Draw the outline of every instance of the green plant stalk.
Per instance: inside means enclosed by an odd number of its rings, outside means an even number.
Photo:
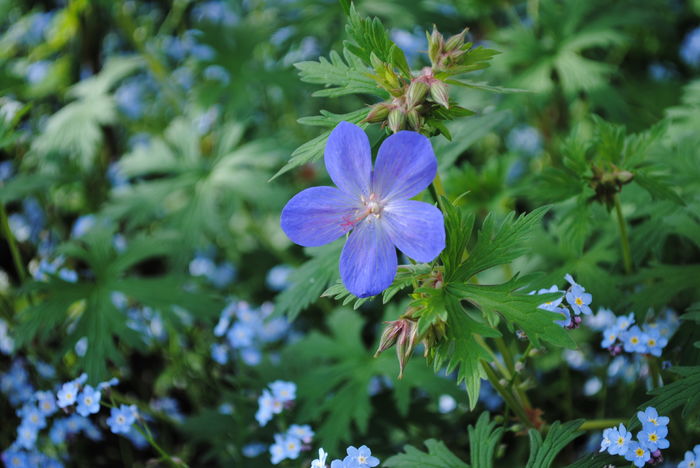
[[[15,238],[10,228],[7,213],[4,205],[0,205],[0,222],[3,235],[7,241],[10,249],[12,258],[19,277],[22,283],[27,279],[27,273],[23,263],[21,257]]]
[[[530,409],[532,406],[530,401],[526,393],[522,387],[520,378],[515,369],[514,359],[510,350],[501,336],[494,339],[497,347],[503,357],[505,364],[511,375],[510,386],[514,387],[521,402],[526,409]]]
[[[629,275],[632,271],[632,261],[629,240],[627,230],[620,203],[619,194],[614,194],[614,204],[620,232],[620,238],[625,272]]]
[[[488,352],[492,360],[506,380],[510,381],[512,380],[512,376],[508,368],[503,365],[498,358],[498,357],[488,344],[485,341],[481,335],[474,334],[474,338],[477,343]]]
[[[481,363],[489,381],[494,388],[501,396],[505,402],[513,411],[523,424],[529,427],[533,427],[532,423],[527,415],[527,413],[523,407],[506,388],[501,385],[498,377],[488,362],[482,360]]]
[[[622,423],[625,423],[625,420],[621,419],[593,419],[595,420],[584,421],[578,429],[583,431],[594,430],[598,430],[616,426]]]

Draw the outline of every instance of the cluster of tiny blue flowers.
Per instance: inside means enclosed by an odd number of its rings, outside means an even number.
[[[637,467],[641,467],[648,463],[657,464],[663,461],[661,450],[667,448],[671,445],[667,439],[669,418],[664,416],[659,416],[657,410],[652,407],[648,407],[643,411],[638,412],[637,416],[642,425],[642,430],[637,433],[637,440],[632,441],[632,433],[628,431],[622,423],[616,428],[609,428],[604,431],[600,448],[601,452],[606,451],[612,455],[618,455],[623,456]]]
[[[653,323],[643,324],[641,328],[635,324],[634,312],[624,316],[617,317],[614,323],[607,326],[603,331],[603,338],[600,346],[609,350],[612,355],[619,355],[623,350],[629,353],[648,354],[659,357],[667,344],[677,325],[672,315],[668,314],[666,318]]]
[[[275,342],[283,338],[289,329],[289,322],[283,317],[271,317],[274,306],[270,303],[264,303],[258,308],[254,308],[244,301],[232,301],[221,313],[219,320],[214,329],[214,335],[218,337],[226,337],[226,342],[211,344],[211,357],[218,363],[224,366],[229,360],[231,351],[235,350],[246,365],[255,366],[261,362],[262,358],[261,348],[265,344]]]
[[[10,399],[12,405],[22,405],[16,412],[20,420],[15,441],[3,454],[3,459],[6,465],[16,467],[51,466],[63,466],[60,462],[37,451],[37,443],[40,431],[48,426],[47,419],[62,409],[65,414],[75,409],[75,413],[63,418],[55,418],[49,431],[49,438],[53,444],[60,445],[70,436],[83,432],[91,440],[100,440],[102,436],[99,430],[87,417],[99,412],[102,391],[118,383],[117,378],[101,383],[95,388],[85,384],[88,375],[83,374],[75,380],[64,383],[56,393],[49,391],[34,391],[28,379],[28,374],[19,360],[14,362],[10,372],[3,376],[2,385],[4,393],[19,391],[19,398]]]
[[[272,464],[277,464],[286,459],[297,459],[302,451],[309,450],[314,433],[309,425],[300,425],[292,424],[285,433],[275,434],[274,438],[275,442],[269,449]]]
[[[346,450],[347,455],[342,459],[336,459],[331,462],[330,468],[371,468],[379,465],[380,461],[377,457],[372,456],[371,451],[366,445],[362,445],[361,447],[357,448],[353,446],[348,447]],[[329,468],[326,462],[328,454],[325,450],[321,448],[318,453],[318,458],[312,461],[311,468]]]
[[[685,452],[683,461],[679,463],[678,468],[697,468],[700,464],[700,444],[694,446],[693,451],[687,451]]]
[[[279,380],[269,384],[268,388],[264,389],[261,395],[258,399],[258,410],[255,417],[260,426],[264,426],[272,419],[275,414],[280,414],[285,407],[291,407],[296,399],[296,384]]]
[[[573,329],[578,327],[582,320],[581,315],[591,315],[592,313],[590,306],[592,299],[592,295],[586,292],[585,288],[574,281],[573,277],[569,274],[565,274],[565,279],[569,282],[570,286],[564,291],[560,290],[555,284],[548,289],[541,289],[537,291],[530,291],[530,295],[537,294],[562,293],[561,297],[551,300],[540,305],[539,308],[545,310],[561,314],[565,318],[555,322],[565,328]]]

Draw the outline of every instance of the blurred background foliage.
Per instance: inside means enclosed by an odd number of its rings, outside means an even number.
[[[311,97],[320,85],[301,81],[294,64],[326,57],[346,40],[344,11],[335,0],[129,1],[93,0],[42,1],[0,0],[0,200],[2,204],[2,316],[13,332],[15,352],[0,359],[2,373],[20,358],[38,388],[49,388],[86,370],[93,383],[117,375],[123,380],[119,391],[151,408],[159,444],[194,466],[269,466],[267,453],[257,454],[255,445],[272,441],[272,429],[258,427],[253,417],[257,397],[268,382],[280,378],[298,382],[298,422],[312,424],[325,449],[337,451],[341,444],[365,443],[383,458],[429,438],[439,439],[464,460],[468,451],[467,425],[476,421],[464,391],[414,357],[400,382],[393,358],[372,358],[383,320],[395,319],[406,302],[385,308],[375,300],[354,312],[325,296],[306,309],[309,298],[288,286],[297,279],[319,274],[315,298],[337,279],[337,263],[307,266],[305,252],[289,243],[279,227],[280,208],[300,189],[328,181],[320,162],[301,165],[269,182],[298,147],[320,135],[319,127],[299,124],[299,119],[326,111],[343,115],[379,101],[367,96]],[[672,308],[680,314],[700,299],[700,35],[700,2],[691,0],[552,0],[504,1],[368,0],[354,2],[360,14],[379,17],[415,71],[428,64],[426,33],[434,25],[448,36],[469,27],[468,40],[501,52],[487,69],[476,72],[477,81],[526,91],[502,94],[451,86],[450,97],[477,115],[446,123],[453,140],[438,135],[432,139],[447,193],[478,219],[552,206],[527,247],[527,254],[512,265],[487,272],[487,277],[508,280],[512,271],[539,274],[533,287],[561,284],[564,273],[570,273],[593,294],[595,306],[609,307],[619,315]],[[585,417],[627,417],[644,398],[644,384],[616,373],[609,389],[605,366],[571,364],[577,355],[592,363],[606,359],[595,332],[585,327],[572,333],[580,349],[539,354],[528,376],[534,400],[548,422]],[[233,300],[244,300],[269,314],[302,313],[278,335],[260,342],[256,355],[233,354],[225,365],[212,361],[213,328],[222,309]],[[106,433],[107,441],[69,440],[70,466],[143,466],[153,453]],[[696,327],[683,327],[670,346],[668,361],[697,365]],[[509,466],[527,456],[527,441],[508,431],[496,466]],[[1,397],[0,447],[8,447],[15,438],[16,419],[9,401]],[[697,420],[689,420],[672,444],[670,458],[677,459],[698,438]],[[617,209],[628,226],[631,249],[627,257],[621,248]],[[589,450],[581,439],[560,457],[568,462]],[[155,401],[172,398],[185,416],[156,409]],[[479,408],[497,411],[499,403],[485,387]],[[442,411],[441,394],[456,399],[458,410]],[[59,377],[46,377],[35,368],[49,362]],[[586,385],[594,377],[606,388],[592,393]],[[311,251],[311,257],[322,263],[329,255]],[[374,142],[381,131],[375,125],[368,130]],[[284,288],[275,313],[272,303]]]

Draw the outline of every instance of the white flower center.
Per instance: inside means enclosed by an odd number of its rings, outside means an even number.
[[[362,455],[359,455],[358,458],[358,462],[363,464],[366,463],[366,457]]]

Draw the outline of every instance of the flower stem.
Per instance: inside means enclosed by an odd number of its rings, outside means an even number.
[[[430,187],[430,192],[441,211],[444,211],[442,204],[442,197],[446,197],[447,195],[441,180],[439,173],[437,173]]]
[[[652,389],[655,389],[662,385],[661,380],[661,372],[658,364],[658,360],[651,356],[647,356],[647,362],[649,367],[651,380]]]
[[[497,375],[488,362],[482,360],[481,363],[489,381],[494,388],[501,396],[505,402],[513,411],[521,421],[524,424],[529,427],[532,427],[532,423],[528,417],[526,411],[507,389],[502,386]]]
[[[8,243],[17,273],[21,282],[25,281],[27,274],[14,236],[10,228],[7,213],[4,205],[0,205],[0,229],[2,229],[2,233]]]
[[[614,198],[614,202],[617,219],[620,231],[620,236],[625,273],[629,274],[632,272],[632,263],[629,240],[625,221],[623,215],[619,195],[615,193]]]

